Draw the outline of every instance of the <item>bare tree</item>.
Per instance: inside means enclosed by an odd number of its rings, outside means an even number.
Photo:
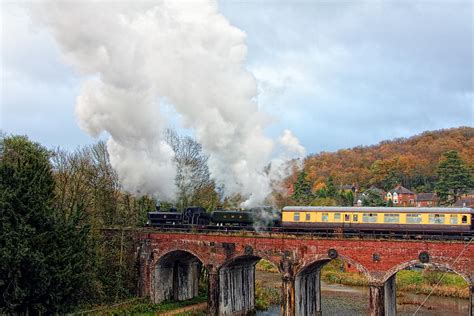
[[[203,153],[202,146],[192,138],[188,136],[181,136],[171,129],[167,129],[165,133],[165,139],[175,152],[175,157],[177,168],[177,173],[175,181],[178,190],[177,199],[178,206],[183,208],[192,205],[197,205],[204,206],[211,209],[218,201],[217,195],[214,182],[210,177],[209,169],[207,164],[208,160],[208,156]]]

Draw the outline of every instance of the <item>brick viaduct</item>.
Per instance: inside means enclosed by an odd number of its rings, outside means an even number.
[[[474,282],[474,242],[456,242],[367,239],[327,239],[307,238],[279,235],[238,235],[153,232],[141,234],[139,251],[140,277],[139,289],[141,295],[150,297],[156,303],[169,299],[178,300],[189,299],[197,295],[199,275],[203,265],[207,270],[209,278],[208,287],[208,311],[210,315],[246,315],[254,310],[254,296],[255,264],[262,258],[274,263],[279,269],[282,279],[282,299],[281,315],[286,316],[321,315],[320,272],[323,265],[336,257],[354,266],[367,277],[369,284],[369,307],[370,315],[396,315],[396,300],[395,275],[398,271],[422,261],[452,270],[462,276],[470,286],[470,315],[472,315]]]

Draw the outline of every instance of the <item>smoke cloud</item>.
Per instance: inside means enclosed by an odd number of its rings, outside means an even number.
[[[189,1],[172,1],[116,2],[91,1],[79,2],[42,2],[32,5],[32,18],[49,28],[60,47],[65,61],[86,78],[76,105],[76,115],[81,128],[94,137],[104,132],[109,133],[108,147],[112,164],[117,170],[126,189],[154,195],[163,199],[173,198],[175,170],[172,149],[163,141],[162,134],[167,121],[160,111],[160,104],[171,104],[182,117],[184,127],[193,129],[197,140],[208,155],[211,175],[219,184],[223,184],[226,194],[241,193],[246,199],[245,206],[259,205],[270,191],[269,176],[263,172],[276,146],[282,146],[291,152],[304,153],[304,149],[290,131],[285,131],[278,144],[264,135],[263,131],[269,120],[258,108],[256,102],[257,88],[255,78],[243,67],[247,51],[244,32],[233,26],[218,11],[217,3],[209,0]]]

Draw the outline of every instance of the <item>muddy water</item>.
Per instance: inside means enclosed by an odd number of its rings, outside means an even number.
[[[368,314],[368,288],[360,287],[354,287],[342,285],[327,284],[321,283],[322,293],[322,309],[323,315],[330,315],[343,316],[350,315],[352,316]],[[468,299],[460,299],[431,296],[417,314],[419,316],[432,316],[437,315],[448,316],[464,316],[468,314]],[[407,316],[413,314],[421,303],[425,300],[426,296],[407,293],[399,293],[397,300],[397,307],[398,315]],[[257,271],[255,278],[267,286],[281,287],[281,281],[278,274]],[[269,310],[258,312],[257,315],[262,316],[270,316],[279,315],[280,311],[280,306],[272,306]]]

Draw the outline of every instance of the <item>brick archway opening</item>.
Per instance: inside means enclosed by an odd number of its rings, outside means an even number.
[[[449,296],[450,293],[455,293],[453,298],[460,298],[465,299],[465,304],[461,304],[457,301],[453,301],[452,309],[456,308],[458,313],[470,313],[472,301],[472,281],[469,275],[465,274],[453,267],[447,262],[441,262],[434,258],[427,263],[422,263],[417,259],[411,260],[395,266],[388,270],[383,279],[385,283],[385,311],[391,313],[388,315],[395,315],[403,306],[403,312],[413,313],[417,308],[421,312],[425,308],[430,309],[438,304],[441,296]],[[407,292],[414,290],[420,294],[416,298]],[[445,304],[449,304],[449,299],[441,298]],[[398,289],[399,295],[396,294]]]
[[[156,262],[153,268],[153,278],[151,284],[151,296],[154,303],[158,303],[169,300],[174,301],[182,301],[191,299],[199,295],[200,287],[200,283],[205,273],[202,273],[205,269],[203,264],[199,258],[190,252],[181,250],[175,250],[162,255]]]

